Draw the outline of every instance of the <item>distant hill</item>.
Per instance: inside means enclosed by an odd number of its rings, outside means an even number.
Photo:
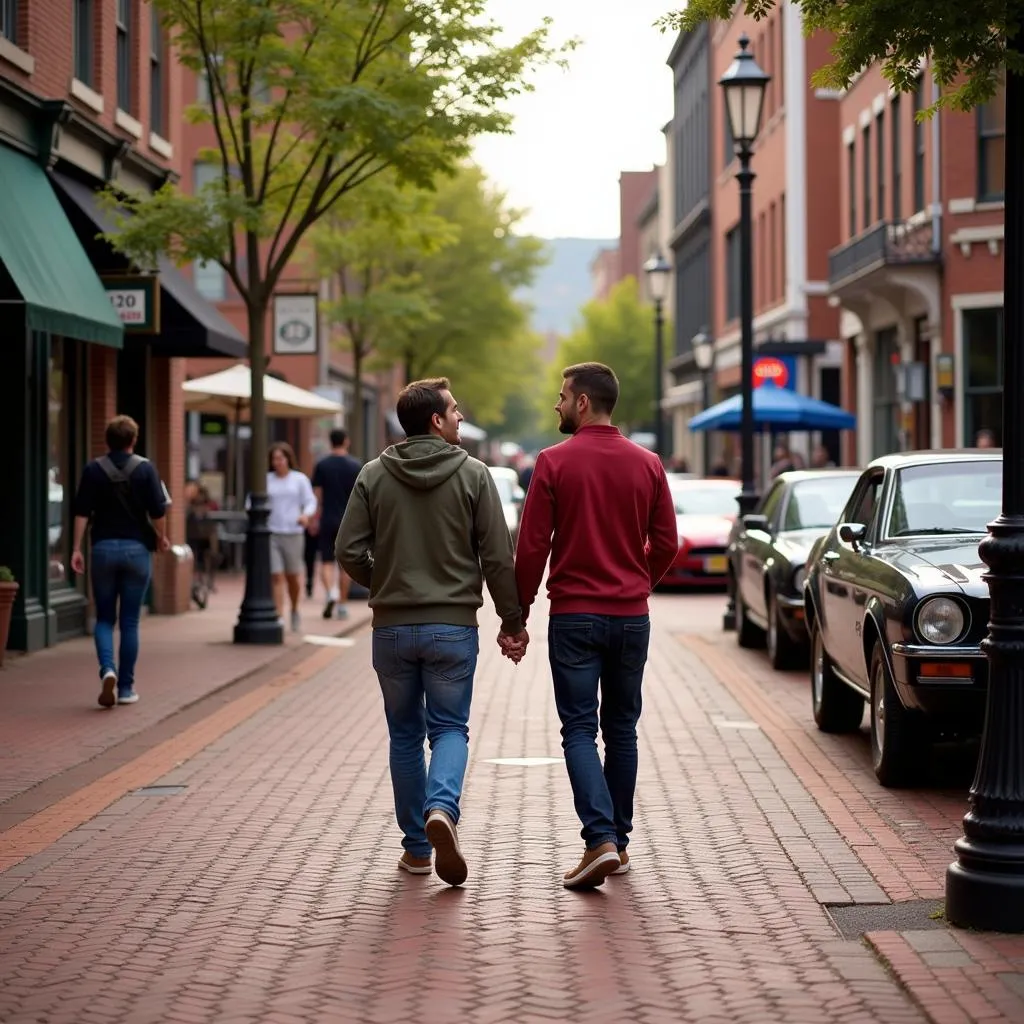
[[[521,292],[521,298],[533,307],[532,326],[537,333],[564,335],[570,332],[580,307],[591,298],[591,283],[589,266],[600,248],[617,246],[617,240],[605,240],[570,238],[544,239],[549,251],[550,261],[538,272],[535,284]]]

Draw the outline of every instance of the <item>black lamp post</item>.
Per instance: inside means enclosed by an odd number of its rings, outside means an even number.
[[[658,251],[648,259],[643,268],[648,280],[648,288],[655,305],[655,386],[654,399],[655,453],[661,458],[665,457],[664,431],[662,405],[663,400],[664,352],[663,334],[664,328],[663,304],[672,267]]]
[[[724,94],[726,112],[736,155],[740,165],[736,175],[740,188],[740,228],[741,262],[740,290],[742,415],[741,434],[742,487],[738,502],[741,516],[753,511],[758,499],[753,476],[754,436],[753,403],[753,325],[752,210],[751,205],[752,185],[755,175],[750,168],[752,148],[760,127],[765,89],[771,77],[759,67],[748,49],[750,40],[744,33],[739,40],[740,48],[730,66],[719,80]]]
[[[1003,390],[1003,474],[1001,515],[991,524],[978,552],[990,571],[986,575],[990,593],[989,633],[982,645],[988,659],[989,675],[986,717],[978,763],[969,798],[970,808],[963,820],[964,834],[955,844],[957,859],[946,871],[946,916],[954,925],[1003,932],[1024,932],[1024,463],[1024,420],[1013,400],[1024,383],[1024,293],[1019,287],[1024,261],[1024,76],[1007,70],[1006,95]],[[1019,37],[1008,44],[1019,51],[1024,45]]]
[[[710,405],[710,374],[713,367],[715,358],[714,343],[705,328],[703,329],[690,341],[695,363],[701,374],[702,390],[702,408],[707,409]],[[703,472],[706,477],[710,474],[710,431],[703,431],[703,453],[702,458]]]

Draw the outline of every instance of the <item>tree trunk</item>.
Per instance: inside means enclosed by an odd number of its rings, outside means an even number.
[[[350,447],[363,462],[367,461],[370,457],[367,448],[365,433],[365,418],[363,404],[363,373],[364,353],[362,347],[362,343],[353,338],[352,342],[353,360],[353,409],[350,418]]]
[[[415,379],[414,374],[414,352],[409,348],[404,355],[404,366],[405,384],[407,385]]]

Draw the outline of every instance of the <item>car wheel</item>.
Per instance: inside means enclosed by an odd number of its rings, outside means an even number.
[[[734,583],[734,599],[736,622],[736,633],[738,645],[743,648],[750,649],[757,649],[763,647],[765,642],[765,633],[749,619],[740,591],[738,584]]]
[[[767,606],[768,627],[766,643],[770,663],[775,670],[783,670],[794,667],[802,653],[800,648],[791,638],[782,619],[774,587],[769,587]]]
[[[849,733],[859,729],[864,716],[864,702],[861,696],[845,684],[835,673],[825,647],[820,626],[816,622],[812,632],[811,655],[811,675],[813,715],[819,730],[829,733]]]
[[[904,707],[897,693],[884,658],[880,643],[876,643],[871,660],[871,748],[873,769],[879,782],[885,787],[899,787],[911,784],[919,778],[924,752],[923,725],[918,715]]]

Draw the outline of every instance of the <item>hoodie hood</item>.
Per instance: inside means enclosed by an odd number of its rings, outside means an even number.
[[[466,451],[434,435],[413,437],[387,448],[380,456],[381,463],[390,475],[403,484],[418,490],[431,490],[444,483],[452,477],[469,457]]]

